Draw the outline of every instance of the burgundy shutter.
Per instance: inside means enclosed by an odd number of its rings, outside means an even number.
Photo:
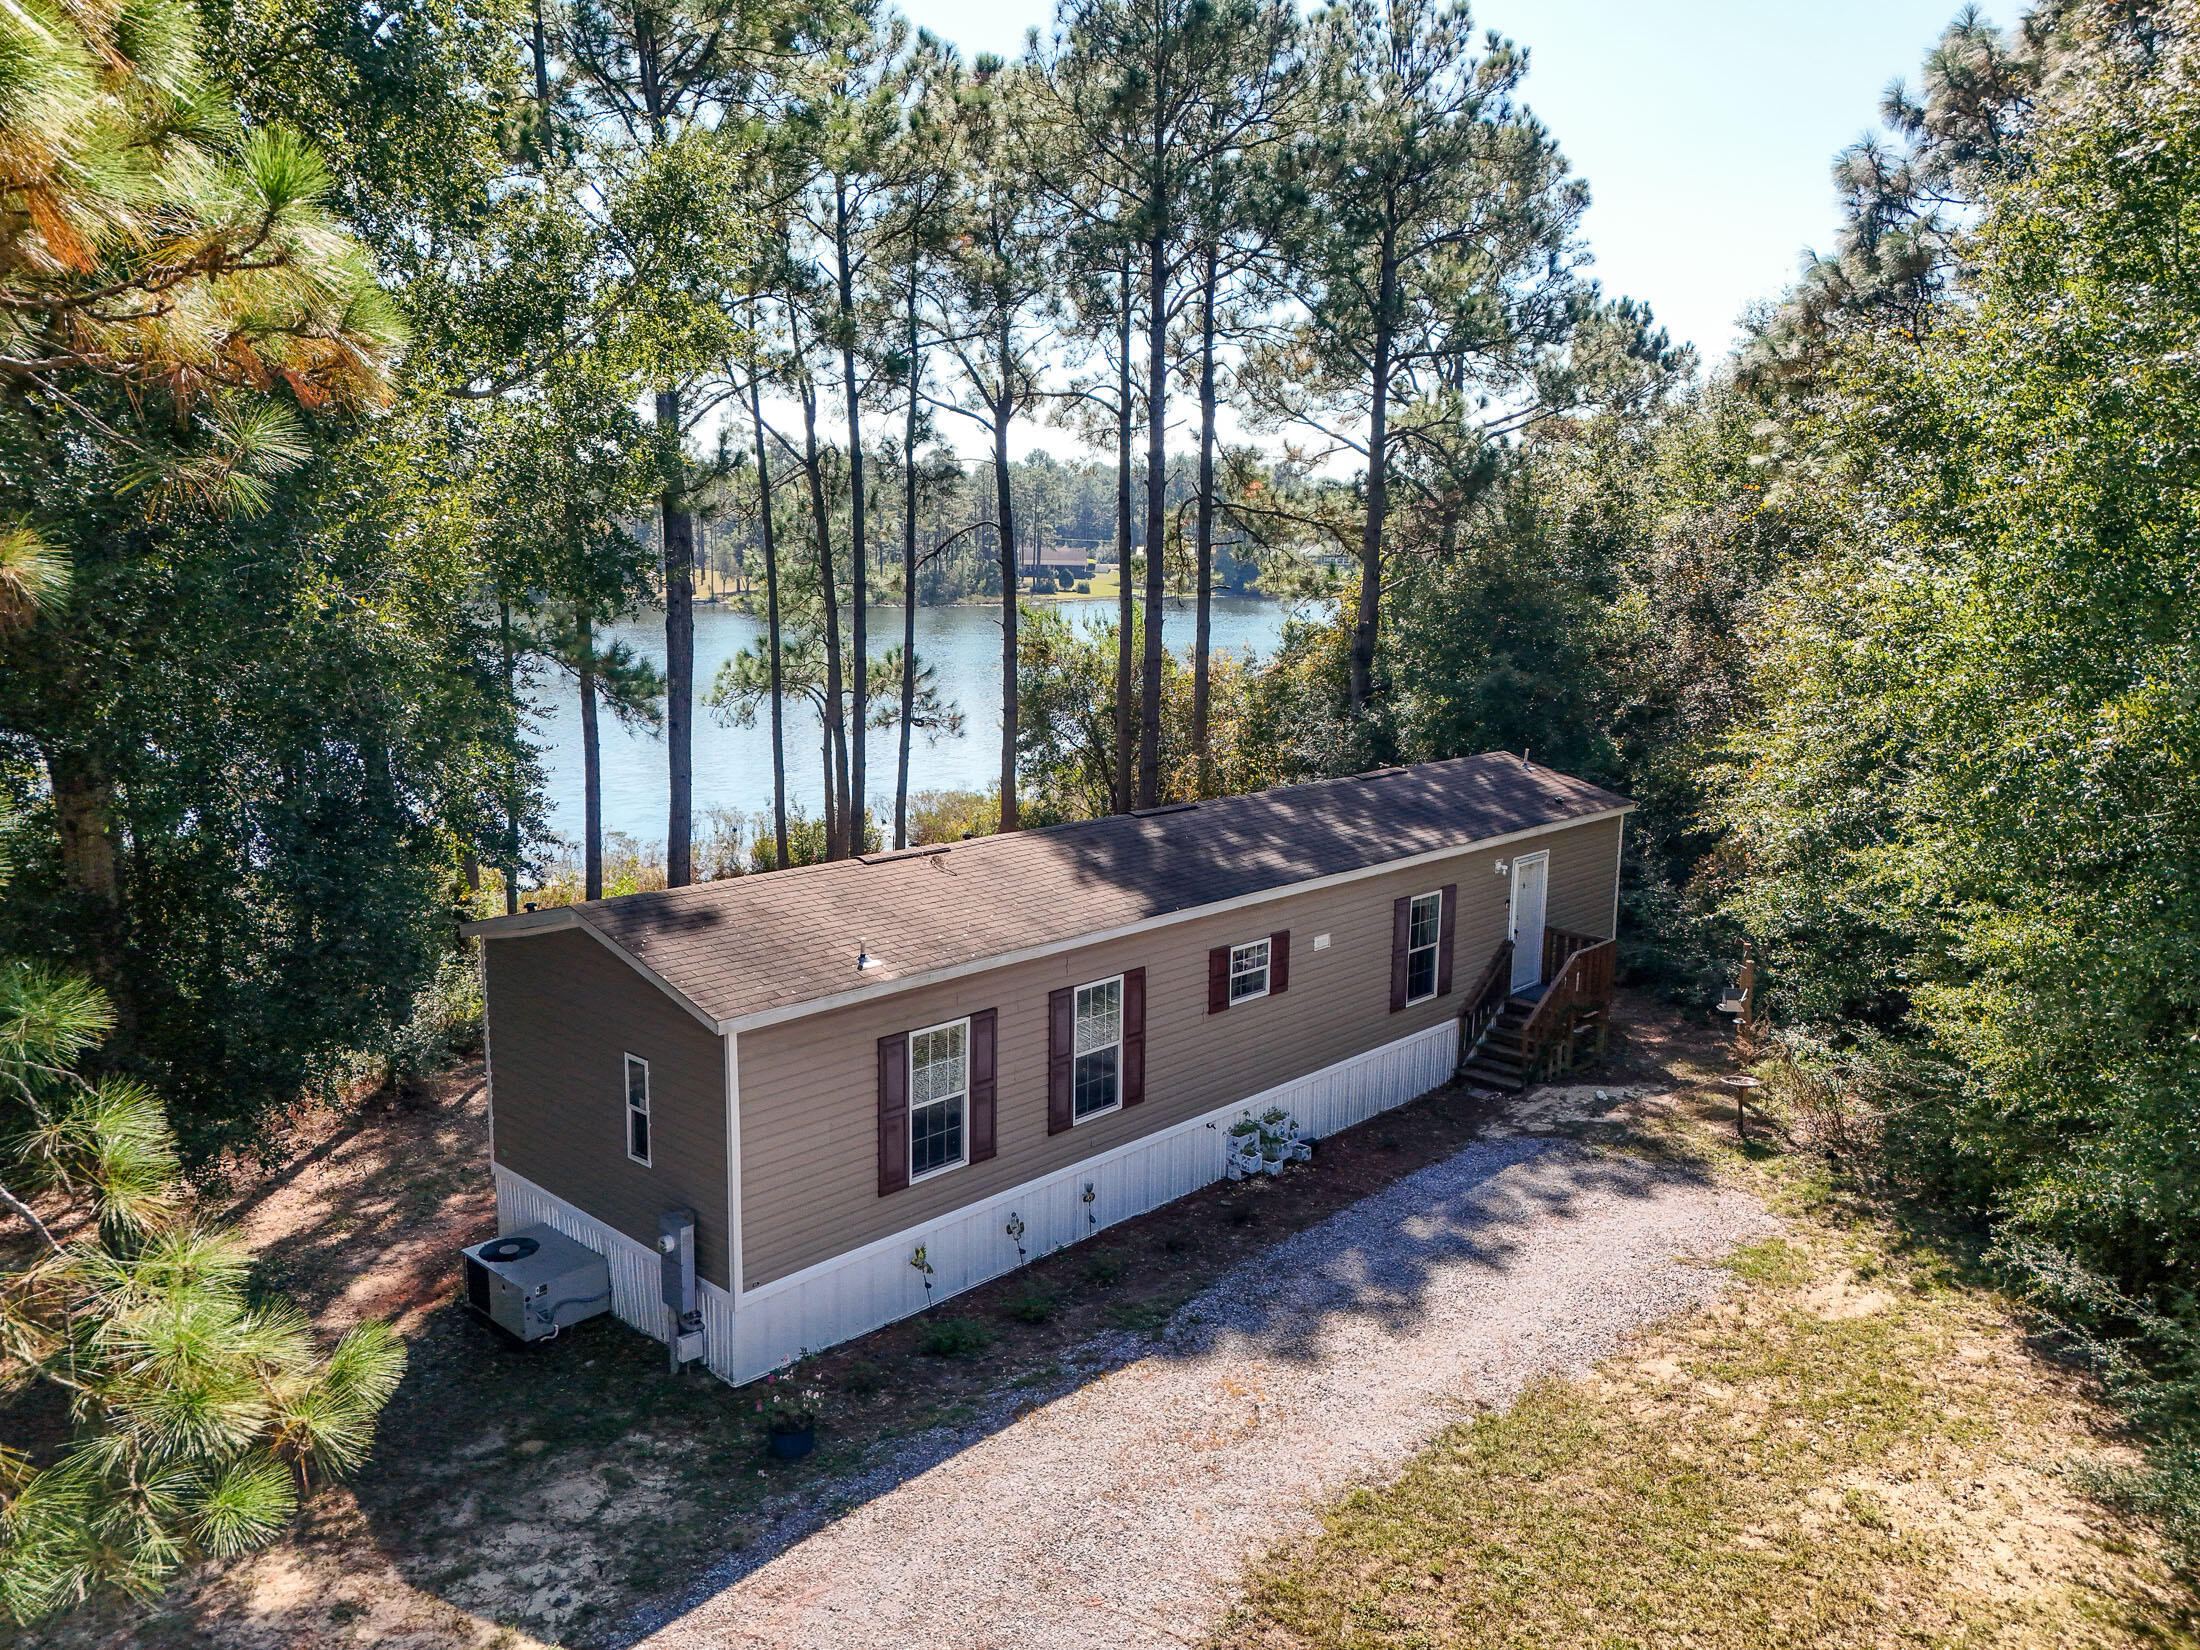
[[[1408,953],[1410,942],[1411,896],[1398,898],[1394,903],[1393,939],[1391,958],[1390,1010],[1394,1013],[1406,1008],[1408,993]]]
[[[974,1163],[996,1156],[996,1128],[997,1010],[990,1008],[971,1015],[970,1028],[968,1105],[969,1109],[969,1162]]]
[[[878,1039],[877,1113],[878,1117],[878,1194],[883,1196],[908,1186],[909,1166],[908,1099],[908,1034],[900,1033]]]
[[[1286,930],[1273,933],[1270,937],[1270,957],[1269,988],[1270,994],[1282,994],[1288,987],[1290,932]]]
[[[1229,1007],[1229,996],[1231,949],[1228,945],[1212,948],[1209,955],[1208,986],[1208,1010],[1210,1014],[1222,1012]]]
[[[1439,996],[1450,993],[1453,986],[1453,964],[1455,944],[1458,889],[1457,884],[1446,884],[1441,890],[1441,910],[1438,958],[1437,992]]]
[[[1146,988],[1145,971],[1143,967],[1126,970],[1123,979],[1121,1064],[1120,1083],[1122,1104],[1126,1106],[1142,1101],[1145,1061],[1145,1010]]]
[[[1065,1131],[1073,1126],[1072,1092],[1074,1045],[1074,987],[1067,987],[1050,992],[1049,1000],[1048,1087],[1048,1131],[1051,1136]]]

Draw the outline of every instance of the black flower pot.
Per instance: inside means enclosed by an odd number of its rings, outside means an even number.
[[[813,1451],[815,1440],[815,1425],[796,1431],[774,1431],[769,1434],[770,1453],[774,1458],[791,1461],[803,1458]]]

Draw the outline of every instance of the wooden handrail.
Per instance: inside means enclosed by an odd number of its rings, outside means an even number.
[[[1552,927],[1545,929],[1542,960],[1542,979],[1555,980],[1568,959],[1577,953],[1608,942],[1598,936]]]
[[[1579,1028],[1581,1014],[1594,1012],[1609,1004],[1614,981],[1616,945],[1612,940],[1589,939],[1587,944],[1568,953],[1520,1031],[1526,1073],[1533,1077],[1541,1076],[1553,1050],[1564,1040],[1568,1045]],[[1588,937],[1567,935],[1567,939]],[[1549,935],[1545,955],[1549,955]]]
[[[1493,951],[1475,985],[1466,998],[1460,1016],[1460,1037],[1458,1061],[1463,1064],[1502,1010],[1509,997],[1514,942],[1508,938]]]

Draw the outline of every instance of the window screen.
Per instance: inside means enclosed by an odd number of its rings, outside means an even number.
[[[1407,964],[1407,1000],[1411,1002],[1423,1000],[1436,994],[1442,909],[1442,892],[1433,892],[1413,898],[1411,906]]]
[[[1233,1003],[1267,994],[1270,983],[1270,940],[1262,940],[1233,947],[1230,958],[1229,1001]]]
[[[966,1105],[968,1086],[968,1020],[961,1020],[913,1034],[910,1040],[911,1079],[910,1088],[911,1179],[964,1162]]]
[[[1074,1026],[1073,1116],[1079,1120],[1115,1108],[1120,1102],[1120,1060],[1122,1033],[1122,981],[1120,977],[1077,988],[1075,999]]]
[[[646,1166],[651,1160],[649,1081],[648,1061],[630,1054],[625,1056],[627,1150],[630,1158]]]

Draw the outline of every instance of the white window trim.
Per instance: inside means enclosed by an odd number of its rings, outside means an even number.
[[[1083,983],[1072,988],[1071,1069],[1071,1118],[1073,1127],[1111,1115],[1123,1109],[1123,1076],[1124,1016],[1125,1000],[1121,989],[1124,975],[1117,975]],[[1109,1106],[1078,1114],[1075,1103],[1075,1072],[1078,1055],[1075,1045],[1077,994],[1105,987],[1112,983],[1118,987],[1118,1034],[1113,1046],[1117,1054],[1115,1099]]]
[[[651,1167],[655,1136],[653,1115],[650,1103],[650,1065],[647,1059],[625,1052],[622,1066],[623,1092],[622,1120],[626,1153],[630,1161],[644,1167]],[[637,1112],[645,1121],[651,1154],[636,1154],[633,1150],[633,1117]],[[637,1065],[642,1070],[642,1104],[637,1108],[633,1101],[631,1074]]]
[[[1443,892],[1439,888],[1409,897],[1408,914],[1407,978],[1410,984],[1412,976],[1412,959],[1415,951],[1425,949],[1431,953],[1434,961],[1430,974],[1430,988],[1417,996],[1409,993],[1406,999],[1407,1006],[1433,1000],[1439,993],[1442,942]],[[1437,901],[1437,938],[1427,947],[1416,947],[1411,942],[1413,908],[1423,901],[1431,899]]]
[[[1232,1008],[1267,997],[1272,991],[1274,961],[1273,936],[1262,936],[1254,940],[1231,945],[1229,967],[1226,983],[1226,1008]],[[1262,988],[1258,991],[1237,995],[1232,988],[1238,975],[1237,964],[1238,954],[1258,946],[1268,947],[1268,956],[1262,968]]]
[[[905,1056],[907,1093],[905,1136],[910,1186],[932,1179],[969,1165],[969,1113],[971,1044],[969,1015],[958,1018],[917,1029],[909,1034]],[[919,1039],[933,1033],[952,1029],[959,1025],[964,1029],[964,1082],[959,1099],[961,1111],[961,1127],[958,1131],[962,1153],[957,1159],[918,1173],[915,1163],[915,1115],[918,1105],[915,1095],[915,1050]]]

